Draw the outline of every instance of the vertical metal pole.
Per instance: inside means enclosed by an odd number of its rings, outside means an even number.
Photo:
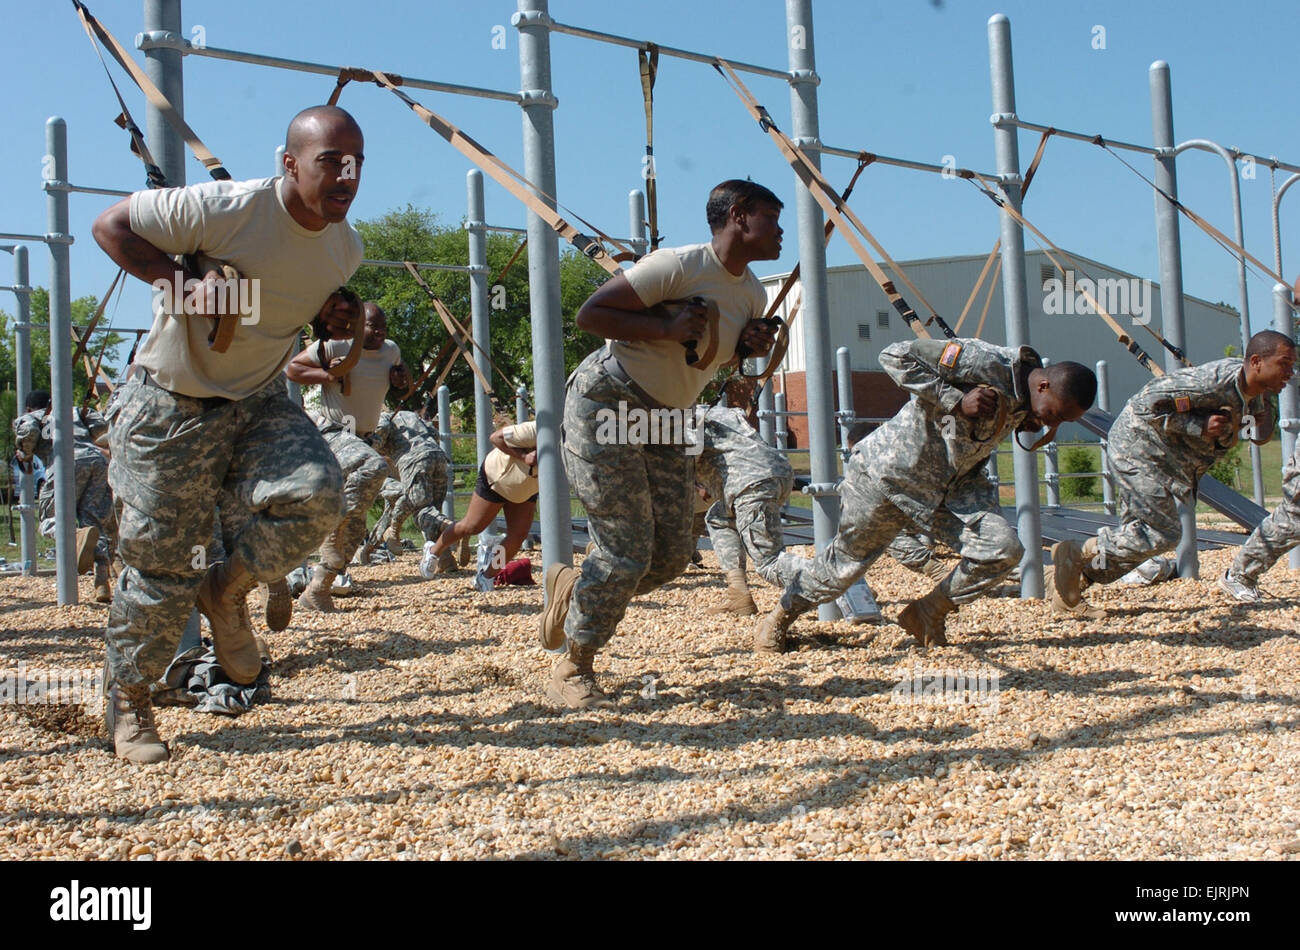
[[[437,404],[439,435],[442,447],[449,460],[453,459],[453,442],[451,424],[450,399],[449,387],[442,385],[437,391]],[[456,517],[455,504],[455,471],[453,466],[449,471],[448,490],[443,503],[443,514],[454,521]]]
[[[1112,515],[1116,513],[1115,497],[1108,451],[1108,439],[1103,436],[1100,440],[1100,469],[1102,476],[1103,503],[1106,512]],[[1096,373],[1098,384],[1097,406],[1104,412],[1110,413],[1110,396],[1108,372],[1108,363],[1104,360],[1096,362]]]
[[[834,397],[831,380],[832,355],[828,303],[823,214],[810,192],[800,184],[795,184],[804,312],[805,382],[810,473],[813,483],[825,484],[834,481],[839,471],[835,434]],[[820,168],[820,150],[817,87],[821,79],[816,75],[812,0],[786,0],[787,35],[793,139]],[[839,500],[837,495],[822,495],[813,497],[814,544],[818,552],[828,544],[838,528]],[[833,601],[818,607],[819,620],[836,620],[842,616]]]
[[[1242,357],[1244,358],[1251,334],[1250,329],[1250,316],[1245,257],[1243,253],[1238,253],[1238,284],[1241,303],[1240,318],[1240,327],[1242,339]],[[1240,190],[1240,179],[1235,161],[1228,155],[1230,172],[1232,180],[1232,195],[1234,215],[1235,239],[1238,246],[1244,248],[1244,237]],[[1250,442],[1249,447],[1252,468],[1254,500],[1261,507],[1265,505],[1262,459],[1260,446]]]
[[[274,169],[271,177],[279,177],[284,174],[283,159],[285,153],[285,149],[284,145],[279,145],[275,148],[274,155]]]
[[[491,351],[488,287],[489,269],[487,262],[484,180],[481,170],[473,169],[467,173],[468,219],[465,226],[468,233],[468,257],[470,273],[471,332],[476,345],[476,359],[486,372],[492,372],[488,355]],[[480,465],[491,450],[490,435],[494,428],[492,403],[476,374],[474,380],[475,426],[477,457]]]
[[[630,245],[632,250],[639,256],[643,255],[648,252],[649,244],[646,234],[646,220],[645,197],[642,191],[635,189],[629,192],[629,233],[631,240]]]
[[[849,432],[853,424],[852,420],[855,415],[852,374],[849,349],[842,346],[835,351],[836,367],[836,378],[838,394],[838,417],[841,451],[848,452]]]
[[[559,431],[563,415],[565,370],[557,234],[537,215],[530,211],[527,219],[530,298],[534,376],[534,404],[538,425],[539,506],[544,564],[571,564],[573,552],[569,487],[560,452]],[[518,0],[518,10],[511,22],[519,30],[524,164],[526,177],[549,195],[556,195],[553,114],[557,101],[551,92],[548,0]]]
[[[1279,396],[1279,409],[1281,433],[1282,463],[1284,468],[1296,450],[1297,428],[1300,424],[1300,402],[1295,382],[1286,385]],[[1294,318],[1290,304],[1292,297],[1291,288],[1281,284],[1275,284],[1273,288],[1274,310],[1274,330],[1294,340]],[[1292,570],[1300,569],[1300,548],[1293,548],[1288,557],[1288,565]]]
[[[30,283],[27,247],[19,246],[14,249],[15,281],[17,305],[16,352],[16,413],[22,414],[31,386],[30,307]],[[36,573],[36,530],[34,506],[34,474],[24,472],[20,480],[21,530],[21,556],[24,574],[31,576]]]
[[[173,130],[159,109],[147,102],[145,113],[148,146],[170,186],[180,186],[186,184],[185,165],[185,146],[180,134]],[[144,52],[146,74],[183,117],[184,105],[182,53],[178,50],[167,48],[154,48]],[[181,0],[144,0],[143,19],[145,32],[165,31],[181,36]]]
[[[1021,183],[1017,131],[1016,126],[997,122],[997,116],[1014,114],[1016,109],[1010,23],[1006,15],[996,14],[988,22],[993,107],[995,114],[995,144],[999,177],[1006,199],[1015,210],[1021,210]],[[1044,590],[1037,458],[1016,443],[1013,447],[1018,535],[1025,551],[1021,564],[1021,598],[1042,598]],[[1013,348],[1029,344],[1027,282],[1023,230],[1009,214],[1003,211],[1001,217],[1001,265],[1007,346]]]
[[[526,400],[527,394],[526,388],[521,383],[516,390],[516,419],[517,423],[522,423],[528,421],[529,417],[528,409]]]
[[[1159,192],[1154,195],[1157,239],[1160,262],[1162,323],[1163,336],[1174,346],[1186,351],[1185,342],[1180,229],[1177,209]],[[1167,62],[1157,60],[1149,67],[1149,83],[1154,147],[1170,152],[1155,159],[1154,184],[1172,197],[1177,198],[1176,166],[1172,150],[1175,143],[1174,136],[1170,71]],[[1199,577],[1199,562],[1196,540],[1195,503],[1189,501],[1179,506],[1182,534],[1177,550],[1178,577],[1195,579]],[[1165,358],[1165,369],[1171,373],[1182,368],[1176,357],[1167,351]]]
[[[783,453],[787,451],[789,446],[788,431],[788,423],[786,397],[784,393],[777,393],[774,398],[775,404],[775,445]]]
[[[775,446],[775,427],[773,418],[770,414],[775,408],[773,380],[768,379],[763,386],[759,394],[758,405],[760,413],[769,413],[759,415],[759,430],[760,438],[768,445]],[[766,369],[767,357],[760,361],[761,368],[760,373]]]
[[[52,413],[54,424],[53,471],[46,476],[53,479],[56,527],[57,604],[76,604],[78,600],[75,548],[75,482],[72,420],[73,404],[71,354],[71,317],[68,192],[60,188],[46,191],[48,246],[50,258],[50,358]],[[52,117],[46,121],[46,154],[53,157],[54,179],[60,182],[69,182],[66,123],[59,117]]]

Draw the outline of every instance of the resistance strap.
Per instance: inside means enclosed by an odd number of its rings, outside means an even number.
[[[976,187],[1023,227],[1031,231],[1041,243],[1045,254],[1063,276],[1067,269],[1055,255],[1058,254],[1070,261],[1076,271],[1083,272],[1076,261],[1058,247],[1012,206],[1011,202],[996,193],[995,186],[977,173],[972,173],[972,182],[979,181]],[[1121,344],[1145,367],[1155,376],[1165,376],[1164,371],[1141,347],[1089,292],[1080,288],[1078,292],[1093,306],[1097,313],[1110,327]],[[1146,329],[1183,362],[1187,363],[1185,357],[1159,334],[1148,326]]]
[[[893,305],[919,338],[930,338],[924,326],[936,321],[948,337],[954,336],[951,329],[852,210],[842,203],[814,163],[778,128],[765,108],[759,104],[728,63],[720,58],[714,60],[713,65],[731,87],[747,110],[778,147],[801,181],[826,214],[840,230],[861,261]],[[924,324],[854,233],[855,229],[870,244],[914,296],[931,311],[931,316]]]
[[[653,92],[657,74],[659,50],[655,44],[648,43],[638,51],[639,71],[643,95],[646,124],[645,166],[642,173],[646,183],[646,193],[650,250],[654,252],[659,246],[661,236],[658,229],[657,204],[657,187],[653,145]]]

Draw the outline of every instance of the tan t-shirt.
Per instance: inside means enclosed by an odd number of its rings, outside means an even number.
[[[131,230],[166,253],[178,255],[197,252],[235,267],[243,277],[257,282],[249,286],[256,312],[242,317],[233,341],[225,354],[209,351],[207,339],[214,322],[203,316],[172,315],[174,304],[171,294],[154,294],[154,322],[135,360],[162,388],[193,397],[243,398],[263,388],[279,374],[290,357],[294,335],[316,315],[330,294],[350,279],[363,257],[362,237],[347,223],[330,224],[320,231],[305,229],[288,214],[279,191],[280,178],[245,181],[215,181],[187,187],[141,191],[131,195],[129,209]]]
[[[389,370],[401,362],[400,349],[394,341],[386,339],[380,348],[373,350],[362,349],[359,361],[349,374],[351,395],[344,396],[338,381],[318,388],[321,392],[319,414],[332,422],[347,425],[347,417],[352,417],[357,435],[366,435],[374,431],[378,424],[389,389]],[[317,365],[327,365],[333,358],[345,356],[351,345],[351,340],[314,341],[307,349],[308,357]],[[321,360],[321,348],[325,349],[325,360]]]
[[[710,365],[685,363],[686,350],[679,341],[611,341],[609,348],[631,378],[652,397],[668,407],[685,409],[692,406],[719,366],[731,359],[745,323],[762,316],[768,303],[761,283],[748,267],[739,277],[725,270],[710,243],[674,248],[662,248],[644,257],[623,274],[646,307],[668,300],[687,299],[698,295],[716,303],[720,314],[717,353]],[[696,346],[702,356],[710,346],[708,331]]]
[[[512,502],[525,502],[539,491],[536,466],[530,468],[523,461],[493,447],[484,460],[484,473],[493,491]],[[537,437],[537,425],[535,420],[503,428],[501,437],[509,447],[522,449],[532,449],[536,447]]]

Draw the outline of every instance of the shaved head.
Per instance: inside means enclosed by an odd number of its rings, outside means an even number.
[[[326,136],[333,130],[346,130],[361,135],[360,126],[348,112],[336,106],[320,105],[301,110],[291,121],[286,132],[285,151],[298,155],[310,143]]]

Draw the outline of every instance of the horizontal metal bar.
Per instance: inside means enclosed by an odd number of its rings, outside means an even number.
[[[419,262],[412,262],[417,269],[424,270],[434,270],[464,272],[468,272],[472,269],[467,265],[448,265]],[[405,270],[405,262],[386,260],[363,259],[361,264],[366,265],[392,268]]]
[[[88,186],[79,186],[56,180],[47,180],[42,182],[42,189],[47,192],[54,191],[62,191],[72,193],[80,193],[124,197],[129,197],[133,192],[124,190],[99,188]]]
[[[71,243],[57,240],[59,236],[55,235],[41,235],[14,233],[0,233],[0,240],[30,241],[44,243]]]
[[[133,333],[140,337],[150,331],[145,329],[114,327],[97,327],[91,331],[98,333],[116,332],[125,334]],[[49,324],[25,323],[14,323],[12,329],[27,329],[50,330]],[[73,325],[72,329],[83,334],[86,332],[86,327]]]
[[[0,291],[11,291],[17,294],[25,294],[30,295],[32,292],[32,287],[28,286],[0,286]]]
[[[882,164],[939,174],[954,178],[959,177],[956,173],[958,169],[945,165],[910,160],[881,155],[877,153],[867,153],[873,156],[873,163]],[[858,159],[863,155],[863,150],[854,150],[829,146],[822,146],[820,150],[822,154],[854,159]],[[977,173],[990,180],[996,180],[999,176],[994,173]]]
[[[636,49],[646,49],[651,43],[645,41],[603,32],[568,25],[552,20],[546,24],[550,31]],[[788,81],[792,78],[789,72],[737,61],[723,57],[736,70]],[[711,65],[718,57],[663,45],[654,44],[661,55],[684,59]]]
[[[136,34],[136,47],[141,50],[160,48],[178,49],[184,54],[292,70],[337,77],[342,67],[208,46],[197,47],[176,34],[162,31]],[[520,93],[400,76],[394,73],[386,73],[395,85],[432,91],[519,103],[523,101]]]
[[[1098,135],[1073,132],[1055,127],[1029,122],[1016,117],[1001,116],[1003,122],[1023,129],[1040,132],[1045,132],[1050,128],[1054,129],[1054,134],[1067,138],[1092,143]],[[1103,140],[1110,146],[1144,153],[1155,156],[1161,152],[1154,147],[1134,144],[1110,139],[1103,136]]]
[[[484,225],[484,229],[488,231],[518,234],[522,235],[527,234],[527,229],[502,226]]]

